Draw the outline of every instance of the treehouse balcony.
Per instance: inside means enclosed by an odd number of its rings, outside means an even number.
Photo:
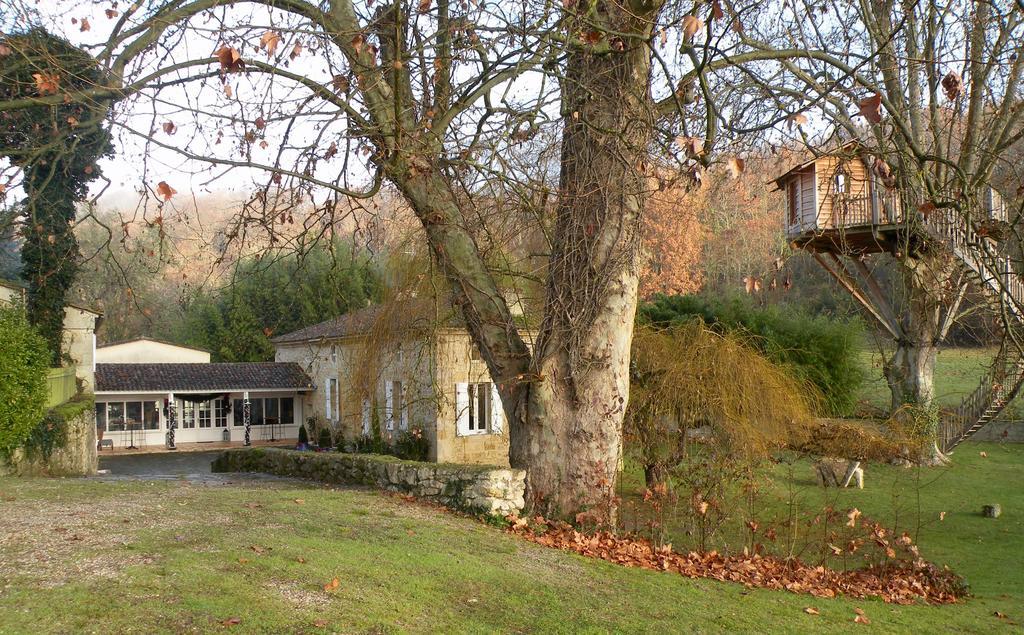
[[[919,232],[910,232],[911,225],[923,219],[916,211],[908,214],[898,192],[885,187],[875,172],[862,159],[855,144],[850,142],[831,154],[818,157],[793,168],[775,180],[777,187],[786,193],[786,237],[793,247],[815,252],[842,255],[862,255],[879,252],[895,253],[903,249],[916,250],[922,246],[925,236]],[[993,188],[985,187],[981,204],[983,221],[1006,221],[1006,204]]]

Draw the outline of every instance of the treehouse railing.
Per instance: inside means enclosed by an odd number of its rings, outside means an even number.
[[[903,220],[902,208],[899,203],[899,196],[895,193],[889,192],[879,196],[866,194],[857,196],[838,193],[831,195],[832,215],[830,228],[837,229],[872,226],[900,224]]]
[[[1015,340],[1024,334],[1024,282],[1011,270],[1007,259],[998,252],[997,243],[983,236],[968,219],[954,209],[941,208],[920,213],[921,224],[929,235],[943,243],[964,265],[999,309],[1005,306],[1008,310],[1008,339],[975,390],[961,401],[957,409],[940,413],[938,437],[942,451],[949,451],[974,434],[1001,412],[1018,393],[1024,383],[1024,359]]]

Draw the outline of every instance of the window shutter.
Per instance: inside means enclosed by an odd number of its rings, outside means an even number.
[[[503,430],[504,416],[504,412],[503,407],[498,389],[497,384],[491,383],[491,434],[502,434]]]
[[[394,426],[393,399],[393,382],[387,381],[385,384],[385,422],[387,431],[393,430]]]
[[[362,431],[365,436],[370,434],[371,419],[370,401],[367,399],[363,399],[362,404]]]
[[[457,435],[461,436],[469,434],[469,422],[470,418],[469,407],[469,387],[468,383],[456,383],[456,405]]]
[[[328,421],[332,419],[332,406],[331,387],[332,383],[329,378],[324,384],[325,390],[325,417]]]
[[[407,391],[405,388],[404,384],[400,384],[401,395],[400,396],[401,409],[400,414],[400,426],[402,430],[408,430],[409,424],[408,416],[409,406],[407,400]]]

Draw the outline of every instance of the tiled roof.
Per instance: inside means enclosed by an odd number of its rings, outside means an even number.
[[[95,377],[95,388],[96,392],[121,391],[151,392],[156,391],[196,391],[211,392],[233,390],[290,389],[302,390],[312,388],[312,381],[297,363],[259,362],[255,363],[161,363],[143,364],[121,363],[96,364]]]

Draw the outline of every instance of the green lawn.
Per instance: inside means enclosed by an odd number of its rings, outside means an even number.
[[[966,444],[956,454],[956,467],[922,474],[897,468],[869,468],[867,490],[842,492],[837,505],[857,505],[864,513],[889,520],[919,506],[925,523],[919,542],[925,557],[952,566],[966,577],[976,597],[955,606],[891,606],[877,601],[829,600],[625,568],[530,544],[484,524],[367,491],[328,489],[285,482],[240,481],[230,485],[198,485],[185,482],[104,482],[92,480],[0,479],[0,633],[242,632],[608,632],[803,632],[861,628],[890,632],[1011,631],[1015,627],[993,615],[997,610],[1020,622],[1024,615],[1024,447]],[[778,468],[771,483],[779,492],[798,489],[810,508],[828,499],[810,483],[809,470]],[[990,500],[1002,503],[1005,512],[999,520],[982,519],[976,509]],[[863,608],[873,625],[853,626],[854,607]],[[339,586],[328,593],[322,586],[337,577]],[[636,473],[629,473],[626,486],[636,487]],[[817,617],[803,612],[809,605],[821,611]],[[221,623],[231,618],[241,618],[235,626]]]
[[[942,348],[937,357],[935,375],[935,384],[936,398],[940,406],[956,407],[962,399],[976,388],[981,376],[991,363],[996,352],[995,348]],[[882,373],[882,358],[878,351],[868,349],[861,352],[862,357],[870,372],[862,392],[861,399],[874,407],[888,410],[891,403],[891,394]],[[1000,417],[1002,419],[1017,419],[1024,418],[1024,401],[1018,398],[1013,401]]]

